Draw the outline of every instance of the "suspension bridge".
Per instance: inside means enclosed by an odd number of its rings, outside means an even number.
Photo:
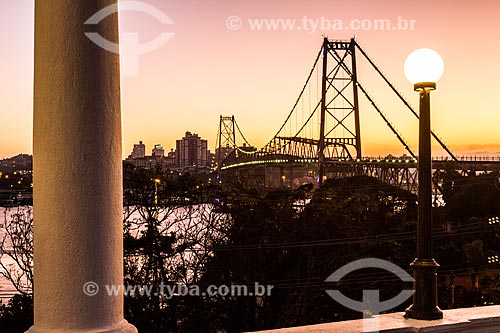
[[[331,40],[325,38],[303,87],[286,119],[276,133],[265,146],[259,149],[254,148],[244,136],[233,116],[220,116],[216,150],[218,176],[222,181],[237,180],[248,185],[262,187],[297,186],[307,183],[321,184],[326,178],[340,178],[358,175],[367,175],[416,193],[418,186],[417,168],[419,159],[401,133],[391,121],[358,77],[357,57],[362,57],[382,80],[402,107],[407,110],[409,116],[419,118],[419,114],[403,96],[357,42],[354,38],[350,40]],[[369,105],[381,118],[391,132],[407,152],[401,157],[373,158],[362,156],[362,139],[360,127],[360,98],[365,98]],[[463,175],[496,172],[500,172],[500,158],[457,158],[450,149],[433,130],[431,136],[445,152],[446,156],[433,160],[433,182],[436,193],[441,192],[444,172],[454,172]]]

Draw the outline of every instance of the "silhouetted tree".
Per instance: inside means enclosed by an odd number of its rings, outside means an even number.
[[[205,331],[220,329],[235,332],[293,326],[359,317],[359,314],[344,308],[333,301],[325,292],[325,279],[339,267],[353,260],[365,257],[377,257],[387,259],[407,267],[414,257],[414,242],[411,236],[406,240],[383,235],[415,230],[416,197],[410,193],[367,177],[355,177],[347,179],[327,181],[320,190],[313,191],[310,186],[295,190],[285,189],[265,191],[235,189],[228,206],[234,224],[229,231],[227,244],[217,249],[201,282],[207,284],[241,284],[253,286],[256,281],[263,285],[275,285],[272,294],[260,297],[236,296],[204,299],[205,306],[201,316],[189,318],[186,324],[192,327],[204,320]],[[398,293],[397,284],[392,281],[385,285],[383,297]],[[356,295],[364,285],[356,284],[359,278],[343,289]],[[371,270],[369,274],[380,274]]]
[[[31,295],[33,290],[33,219],[32,208],[28,206],[15,207],[15,212],[11,214],[6,210],[4,220],[0,225],[2,232],[0,232],[0,274],[10,281],[16,290],[23,295]],[[10,265],[4,262],[12,262]],[[1,260],[6,258],[11,260]]]
[[[225,214],[214,211],[212,206],[204,203],[202,194],[207,191],[204,185],[189,175],[179,176],[175,173],[152,170],[138,169],[125,172],[124,189],[124,232],[125,254],[125,284],[129,286],[151,286],[147,296],[137,292],[126,297],[127,318],[140,330],[151,332],[178,332],[179,316],[183,316],[182,310],[184,301],[162,294],[166,290],[160,286],[181,284],[185,286],[195,284],[203,273],[205,264],[211,254],[211,250],[224,235]]]
[[[474,217],[500,216],[500,189],[497,185],[499,174],[492,173],[482,175],[457,178],[455,177],[448,189],[445,196],[446,206],[448,213],[452,218],[466,222],[469,218]]]

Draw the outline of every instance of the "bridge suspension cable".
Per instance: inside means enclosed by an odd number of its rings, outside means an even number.
[[[238,132],[244,141],[244,144],[245,142],[248,146],[252,146],[251,145],[245,137],[240,129],[238,124],[236,120],[235,119],[236,130],[237,128]],[[235,141],[234,144],[237,148],[239,146],[237,145]]]
[[[417,159],[417,157],[410,148],[408,144],[404,138],[403,138],[392,124],[385,115],[376,104],[362,85],[358,82],[358,86],[372,105],[386,123],[386,124],[396,136],[398,139],[402,144],[406,151],[415,159]]]
[[[394,133],[407,152],[415,159],[417,159],[417,157],[413,152],[404,138],[400,134],[392,123],[388,119],[387,117],[377,105],[373,99],[368,93],[366,89],[363,86],[358,80],[356,83],[370,103],[379,114],[393,133]],[[351,74],[349,69],[344,63],[340,64],[344,67],[344,71]]]
[[[321,47],[318,53],[313,65],[311,69],[304,85],[300,93],[291,110],[282,125],[268,144],[268,146],[272,142],[274,138],[279,137],[281,132],[285,127],[288,121],[289,121],[297,106],[301,100],[313,74],[315,69],[316,69],[317,65],[322,53],[323,47]],[[310,116],[301,129],[301,131],[311,118],[311,116]]]
[[[420,118],[418,114],[403,96],[387,78],[384,74],[379,68],[371,59],[368,55],[361,47],[356,41],[355,43],[356,47],[372,66],[388,85],[397,96],[404,104],[414,115],[418,119]],[[435,133],[434,131],[431,131],[431,135],[450,156],[453,160],[458,161],[458,160],[448,147],[444,143]]]

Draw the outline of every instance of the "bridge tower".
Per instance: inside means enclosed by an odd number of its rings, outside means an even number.
[[[323,183],[325,159],[331,157],[329,150],[334,149],[339,158],[362,159],[361,145],[357,74],[355,49],[357,44],[354,39],[347,41],[331,41],[324,37],[322,52],[322,79],[320,121],[320,133],[318,145],[319,175],[318,182]]]
[[[217,138],[218,144],[216,147],[216,153],[217,165],[219,166],[223,159],[237,147],[236,140],[236,135],[235,120],[234,116],[222,116],[221,114],[220,118],[218,134]]]

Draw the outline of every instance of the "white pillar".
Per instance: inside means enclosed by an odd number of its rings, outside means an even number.
[[[123,295],[108,296],[104,286],[123,284],[121,132],[119,56],[103,49],[91,42],[83,33],[94,30],[110,41],[118,42],[118,20],[116,14],[109,16],[96,26],[83,25],[85,21],[101,9],[116,2],[116,0],[35,0],[34,130],[33,152],[34,156],[34,324],[29,333],[99,333],[138,332],[123,318]],[[90,280],[100,287],[98,294],[92,297],[84,294],[83,287]]]

